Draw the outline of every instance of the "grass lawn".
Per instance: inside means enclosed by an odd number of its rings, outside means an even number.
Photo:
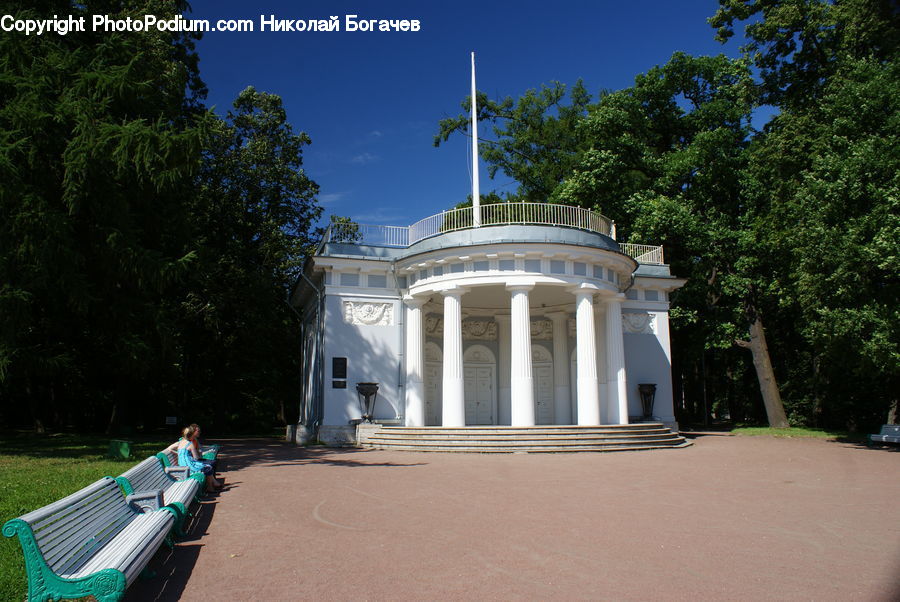
[[[132,460],[112,460],[105,457],[111,437],[105,436],[61,434],[42,436],[18,432],[2,432],[0,436],[0,524],[62,498],[106,475],[117,476],[141,460],[155,453],[172,442],[170,438],[154,439],[131,437]],[[0,541],[0,600],[24,600],[27,590],[23,558],[18,539],[2,537]]]
[[[852,442],[865,442],[867,439],[867,435],[863,433],[853,433],[845,431],[835,431],[820,429],[801,427],[793,427],[778,429],[767,427],[734,427],[731,432],[736,435],[751,436],[799,437],[829,439]]]

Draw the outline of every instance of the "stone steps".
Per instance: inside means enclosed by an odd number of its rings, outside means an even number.
[[[359,432],[358,445],[366,448],[388,450],[492,453],[528,452],[533,453],[597,451],[620,451],[687,447],[691,443],[659,423],[639,423],[629,425],[573,426],[504,427],[490,426],[477,426],[461,428],[427,427],[370,427]]]

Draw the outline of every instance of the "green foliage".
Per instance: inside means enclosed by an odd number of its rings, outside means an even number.
[[[292,132],[279,97],[245,89],[224,120],[205,112],[193,35],[152,31],[115,33],[73,32],[66,36],[0,35],[0,213],[0,340],[0,412],[6,424],[58,425],[114,430],[161,424],[163,416],[174,415],[215,428],[265,428],[284,415],[284,404],[296,395],[299,370],[295,315],[284,300],[317,233],[312,224],[318,218],[317,187],[302,170],[302,148],[310,142],[306,134]],[[62,14],[172,17],[186,10],[186,3],[155,0],[74,4],[68,2],[6,3],[3,13],[30,19]]]
[[[192,274],[182,306],[183,319],[180,323],[182,354],[179,363],[184,381],[181,403],[185,412],[195,411],[213,428],[242,429],[264,427],[284,418],[285,404],[299,392],[299,350],[296,317],[286,301],[291,286],[296,282],[303,259],[321,234],[311,226],[321,213],[314,196],[318,189],[302,169],[302,148],[311,142],[305,133],[294,134],[279,97],[249,88],[240,93],[226,117],[211,124],[205,146],[204,158],[191,213],[199,254],[199,270]]]
[[[333,242],[357,242],[362,239],[362,235],[359,230],[359,224],[355,223],[349,217],[330,215],[330,240]]]
[[[803,111],[788,111],[775,118],[755,148],[750,193],[773,198],[773,208],[766,222],[779,246],[790,252],[784,254],[780,277],[791,294],[780,300],[783,310],[796,316],[799,333],[810,347],[812,367],[796,385],[806,391],[816,419],[833,424],[880,424],[900,382],[900,317],[897,243],[900,239],[900,158],[897,145],[900,132],[900,62],[895,61],[883,66],[870,59],[847,61],[823,88],[819,104]],[[793,157],[790,172],[784,172],[785,157]]]
[[[542,87],[540,91],[529,90],[516,102],[510,96],[498,102],[490,100],[484,93],[477,94],[478,119],[491,121],[495,140],[480,139],[479,153],[488,166],[491,179],[500,171],[520,183],[515,200],[543,202],[550,198],[553,191],[571,169],[579,144],[575,126],[585,114],[591,98],[580,81],[574,85],[569,93],[570,104],[565,104],[566,86],[558,82]],[[437,146],[455,132],[468,134],[470,115],[464,114],[440,121],[440,132],[433,143]],[[462,102],[463,109],[470,107],[471,97]]]
[[[842,69],[841,64],[844,59],[870,58],[878,62],[893,60],[900,37],[900,13],[892,0],[768,0],[720,0],[720,8],[708,22],[717,30],[716,40],[724,42],[733,37],[736,23],[747,22],[744,31],[748,43],[742,47],[743,53],[760,69],[761,101],[787,110],[814,108],[831,78]]]
[[[136,395],[126,384],[153,380],[154,358],[164,352],[165,320],[159,305],[195,260],[186,238],[184,203],[199,161],[200,132],[190,125],[202,87],[197,77],[192,39],[186,35],[154,32],[141,35],[84,32],[61,36],[0,35],[0,182],[0,211],[5,217],[0,226],[0,313],[8,317],[0,328],[0,383],[7,407],[19,408],[35,422],[56,421],[77,424],[121,419],[154,394],[144,385]],[[6,11],[20,18],[68,13],[126,15],[152,9],[158,16],[175,15],[184,7],[180,3],[136,2],[70,6],[69,2],[46,2],[36,7],[9,3]]]

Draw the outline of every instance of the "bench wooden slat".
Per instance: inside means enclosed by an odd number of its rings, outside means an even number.
[[[95,516],[74,518],[67,531],[61,525],[59,536],[53,539],[46,538],[38,542],[48,566],[56,572],[67,572],[78,566],[97,549],[101,547],[133,518],[132,514],[119,512],[113,514],[108,511],[115,507],[111,504],[103,509],[99,509]]]
[[[112,545],[108,546],[92,558],[78,570],[72,573],[70,578],[76,578],[91,574],[104,568],[114,568],[124,573],[129,584],[146,563],[141,561],[146,557],[147,562],[153,554],[143,552],[150,549],[155,552],[168,532],[168,528],[160,528],[172,520],[172,515],[167,512],[154,512],[137,516],[116,538]],[[151,545],[147,547],[141,545],[149,536]],[[154,537],[158,540],[154,546]]]
[[[115,533],[114,529],[119,528],[132,519],[133,515],[127,506],[121,503],[121,493],[115,488],[111,488],[103,498],[97,499],[95,506],[82,506],[78,512],[70,512],[61,516],[53,524],[39,530],[34,533],[37,544],[41,549],[48,566],[55,571],[63,570],[92,549],[101,547]],[[79,546],[77,542],[82,541],[86,542]]]
[[[101,479],[79,491],[57,501],[19,517],[22,520],[30,524],[35,524],[45,517],[52,515],[61,509],[70,506],[73,501],[82,499],[89,496],[92,493],[100,491],[110,486],[106,479]]]

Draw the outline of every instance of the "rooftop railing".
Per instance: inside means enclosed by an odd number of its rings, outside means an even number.
[[[564,205],[543,203],[520,203],[516,202],[485,205],[480,207],[480,223],[476,227],[473,207],[468,207],[449,210],[426,218],[407,227],[359,224],[352,222],[333,223],[327,228],[319,247],[320,252],[327,242],[342,242],[362,245],[405,248],[415,243],[441,234],[478,227],[502,225],[539,225],[568,227],[606,235],[616,240],[615,223],[601,214],[582,208]],[[640,263],[662,263],[662,247],[622,243],[622,250]]]
[[[630,243],[619,243],[623,253],[635,259],[638,263],[647,264],[664,264],[663,255],[663,246],[658,246],[646,245]]]

